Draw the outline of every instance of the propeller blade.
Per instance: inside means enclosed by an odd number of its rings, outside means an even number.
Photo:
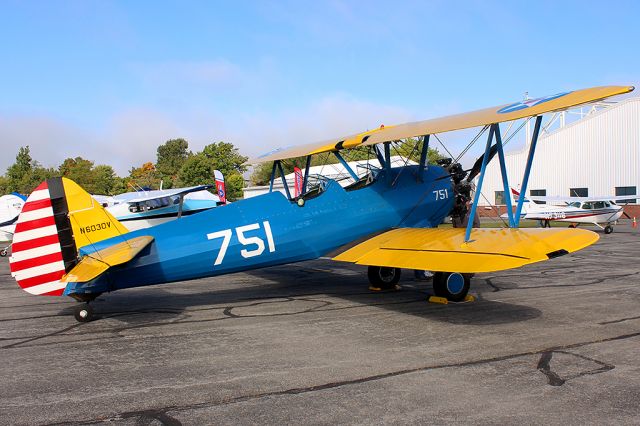
[[[467,181],[470,182],[480,173],[484,156],[484,154],[478,158],[474,164],[467,178]],[[487,162],[488,165],[497,152],[498,149],[496,143],[489,149],[489,156]]]

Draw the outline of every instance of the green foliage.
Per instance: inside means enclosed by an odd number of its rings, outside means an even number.
[[[94,167],[93,171],[94,179],[94,186],[95,194],[115,195],[126,191],[126,187],[122,178],[118,177],[112,167],[107,165],[99,165]]]
[[[158,189],[162,180],[164,188],[214,183],[214,170],[220,170],[225,176],[228,199],[235,200],[242,197],[242,189],[245,183],[241,173],[246,172],[246,157],[241,155],[233,144],[224,142],[213,143],[206,146],[202,151],[195,154],[188,151],[188,142],[182,138],[169,140],[157,148],[157,164],[147,162],[138,167],[132,167],[127,178],[119,178],[110,165],[94,165],[94,162],[80,157],[68,158],[56,169],[43,167],[31,157],[29,146],[19,148],[15,163],[9,166],[5,175],[0,177],[0,193],[4,194],[16,191],[28,195],[43,181],[54,176],[64,176],[76,182],[88,192],[94,194],[114,195],[146,187]]]
[[[58,170],[57,174],[72,180],[78,184],[88,192],[92,194],[111,195],[123,192],[124,187],[123,180],[116,175],[112,167],[107,165],[102,165],[94,166],[94,162],[80,157],[68,158],[63,161]]]
[[[246,171],[245,161],[246,162],[248,158],[239,154],[238,150],[232,143],[226,143],[221,141],[221,142],[210,144],[204,147],[202,154],[210,160],[215,169],[219,170],[226,176],[234,173],[241,174]]]
[[[178,173],[178,181],[181,186],[190,186],[204,184],[212,184],[214,181],[214,170],[219,170],[224,174],[227,196],[227,198],[232,201],[242,197],[242,189],[244,185],[244,180],[241,175],[246,169],[245,162],[248,158],[239,154],[237,149],[231,143],[220,142],[206,145],[203,151],[189,157],[184,163]]]
[[[420,154],[422,150],[423,142],[422,138],[409,138],[393,150],[391,151],[393,156],[397,151],[397,155],[400,155],[406,158],[410,158],[412,161],[419,162]],[[436,161],[445,157],[437,149],[429,147],[427,153],[427,164],[436,164]]]
[[[2,189],[2,193],[17,192],[24,194],[29,194],[44,180],[55,175],[55,170],[42,167],[37,161],[33,160],[30,154],[29,146],[20,148],[16,158],[16,162],[9,167],[5,175],[0,183]]]
[[[423,144],[422,139],[409,138],[401,143],[392,145],[391,155],[400,155],[405,158],[409,158],[413,161],[418,162]],[[376,158],[373,146],[366,146],[353,149],[342,150],[341,154],[346,161],[358,161]],[[269,185],[273,164],[269,162],[267,163],[261,163],[256,166],[251,176],[251,181],[253,185]],[[306,157],[299,157],[291,159],[283,160],[282,163],[284,173],[288,174],[293,172],[295,165],[304,170],[306,162]],[[333,164],[339,161],[333,153],[324,153],[312,156],[311,165]],[[444,157],[434,148],[428,148],[427,161],[430,164],[435,164],[437,160]],[[275,176],[280,176],[277,172]]]
[[[157,159],[155,167],[158,174],[163,181],[163,188],[171,188],[176,186],[179,171],[191,154],[188,150],[188,142],[183,138],[169,140],[157,148]]]

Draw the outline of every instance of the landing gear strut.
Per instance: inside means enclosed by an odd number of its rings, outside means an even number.
[[[375,291],[395,290],[398,289],[397,283],[399,282],[401,272],[401,268],[370,266],[368,268],[368,276],[370,283],[370,290]]]
[[[450,301],[457,302],[463,301],[467,295],[470,287],[470,281],[472,274],[463,274],[455,272],[435,272],[433,279],[433,288],[436,296],[445,298]]]

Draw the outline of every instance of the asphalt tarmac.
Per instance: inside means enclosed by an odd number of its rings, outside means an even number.
[[[73,299],[31,296],[19,289],[9,273],[7,257],[0,259],[0,424],[122,424],[126,425],[277,424],[618,424],[640,424],[640,233],[626,224],[584,251],[520,269],[474,276],[471,291],[479,300],[470,303],[439,305],[426,302],[432,283],[413,281],[412,271],[404,271],[401,292],[378,294],[367,291],[366,268],[324,260],[319,260],[214,278],[122,291],[101,296],[94,305],[98,319],[81,325],[72,317]]]

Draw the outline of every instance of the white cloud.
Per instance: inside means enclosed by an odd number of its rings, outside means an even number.
[[[395,124],[418,118],[404,108],[365,101],[346,95],[333,95],[299,108],[277,111],[264,111],[237,115],[229,113],[195,109],[172,114],[146,108],[132,108],[121,111],[109,118],[103,126],[85,130],[73,123],[50,117],[20,116],[0,117],[0,138],[3,142],[3,154],[0,160],[0,173],[13,163],[19,146],[30,145],[33,158],[48,166],[57,167],[65,158],[80,156],[100,164],[112,165],[119,175],[124,176],[132,166],[138,166],[147,161],[155,161],[157,146],[172,138],[182,137],[188,140],[191,150],[199,151],[207,144],[223,140],[237,146],[243,155],[252,156],[282,146],[301,144],[352,134],[377,127],[382,124]]]

